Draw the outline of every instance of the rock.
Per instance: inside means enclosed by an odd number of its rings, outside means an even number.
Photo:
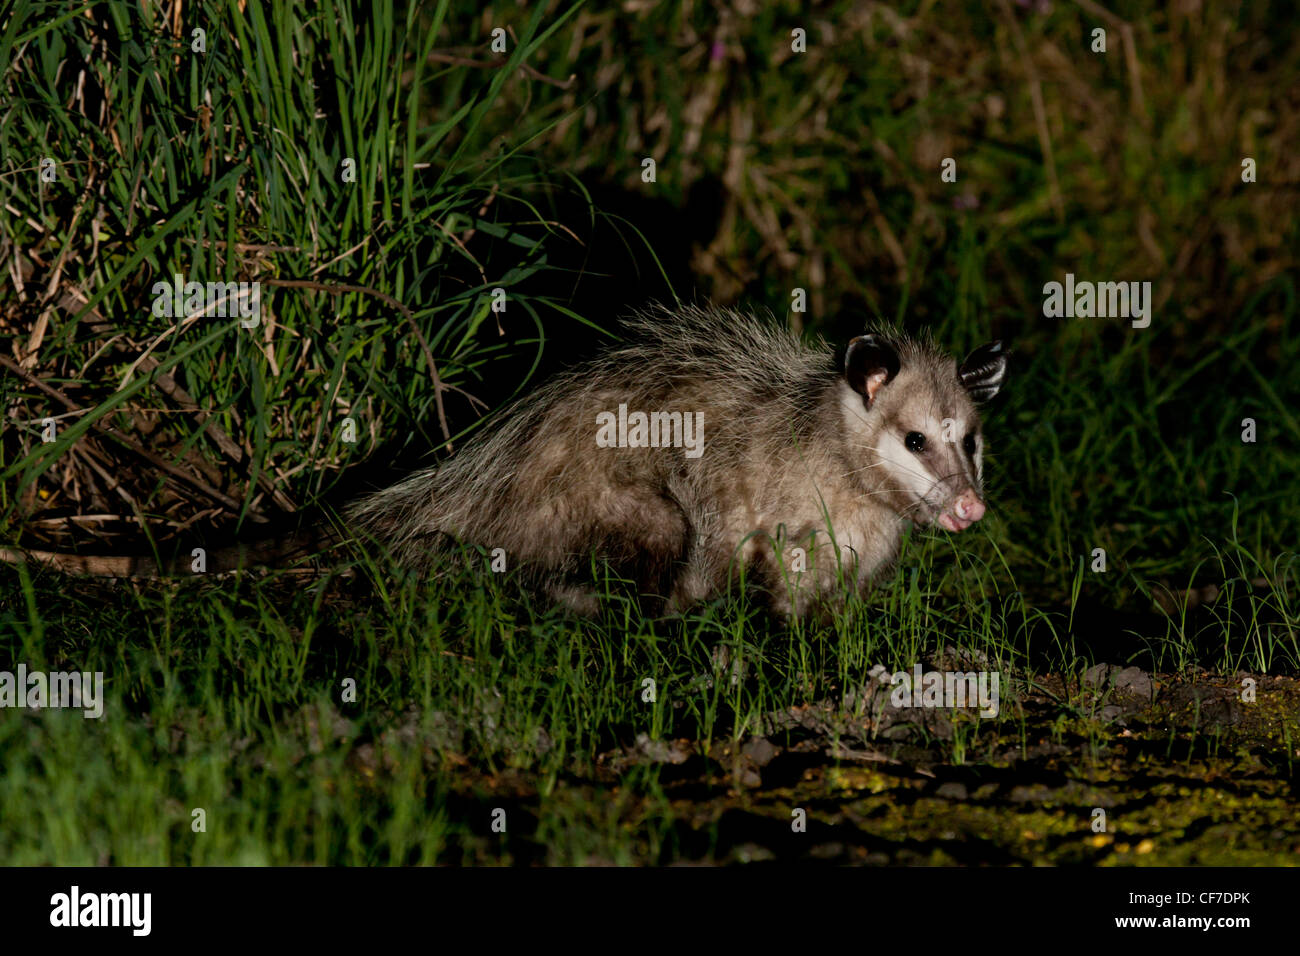
[[[768,765],[781,750],[764,737],[753,737],[742,747],[742,753],[750,759],[756,767],[761,768]]]
[[[950,781],[942,784],[935,790],[935,796],[943,799],[964,801],[968,799],[968,792],[966,787],[963,783],[956,781]]]
[[[1149,674],[1137,667],[1128,667],[1113,674],[1113,682],[1117,691],[1126,692],[1147,701],[1152,700],[1154,696],[1152,680]]]
[[[755,736],[738,748],[730,741],[714,741],[708,752],[708,756],[727,768],[737,786],[749,788],[761,786],[760,768],[767,765],[781,750],[764,738]]]
[[[1018,785],[1013,788],[1008,796],[1009,800],[1014,803],[1042,803],[1050,799],[1055,795],[1053,789],[1043,784],[1033,784],[1031,785]]]
[[[744,755],[740,753],[733,764],[733,779],[738,786],[745,788],[756,788],[762,785],[761,775],[750,759]]]
[[[630,755],[652,763],[682,764],[690,757],[692,747],[689,741],[683,740],[665,741],[652,739],[644,732],[637,735],[634,747],[630,749]]]
[[[1088,669],[1083,676],[1083,686],[1101,689],[1105,687],[1110,673],[1114,668],[1110,665],[1105,663],[1099,663]]]
[[[1181,685],[1173,688],[1168,695],[1169,704],[1180,713],[1180,723],[1203,729],[1234,726],[1242,722],[1244,708],[1232,690],[1210,686]]]

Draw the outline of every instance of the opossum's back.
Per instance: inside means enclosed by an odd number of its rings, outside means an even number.
[[[669,486],[683,487],[692,474],[719,468],[736,459],[739,447],[754,441],[788,440],[791,422],[811,428],[824,384],[834,380],[831,351],[822,344],[807,347],[791,334],[735,312],[688,307],[675,311],[660,309],[638,316],[628,325],[637,341],[565,373],[511,406],[440,468],[423,471],[359,503],[350,513],[359,527],[416,559],[429,534],[440,532],[486,544],[495,541],[526,547],[529,534],[552,540],[557,525],[571,524],[577,537],[629,514],[653,515],[660,497],[672,497]],[[632,411],[701,414],[708,459],[686,460],[679,449],[603,447],[597,442],[598,414],[617,414],[621,405]]]
[[[833,350],[820,339],[806,344],[786,328],[733,310],[685,305],[675,310],[660,306],[634,316],[626,325],[635,342],[598,360],[610,378],[622,372],[640,375],[638,381],[670,391],[702,384],[710,385],[716,394],[742,392],[783,393],[783,386],[803,384],[811,377],[821,380],[835,375]]]

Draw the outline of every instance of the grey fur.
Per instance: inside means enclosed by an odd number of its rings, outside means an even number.
[[[972,391],[985,397],[996,391],[1006,367],[968,369],[965,387],[955,361],[926,341],[877,334],[871,341],[895,350],[898,371],[869,398],[853,389],[826,342],[806,344],[787,331],[735,311],[690,306],[652,309],[629,322],[633,343],[560,376],[505,411],[499,420],[439,467],[424,470],[356,504],[349,513],[356,529],[379,540],[405,565],[428,572],[454,541],[500,549],[554,598],[588,613],[597,607],[586,571],[594,552],[677,610],[724,592],[741,570],[767,588],[779,613],[801,614],[822,600],[843,597],[843,584],[861,590],[896,558],[906,522],[931,523],[968,487],[982,498],[982,438]],[[596,414],[624,404],[631,410],[697,412],[703,414],[703,455],[689,459],[680,448],[597,447]],[[902,441],[910,430],[927,435],[925,454],[907,451]],[[962,450],[967,432],[977,435],[974,456]],[[943,419],[952,419],[949,440],[943,441]]]

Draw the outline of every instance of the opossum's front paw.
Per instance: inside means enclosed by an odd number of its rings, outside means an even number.
[[[713,689],[716,680],[721,680],[731,687],[738,687],[745,679],[749,670],[747,661],[734,657],[732,648],[723,644],[713,646],[711,657],[712,672],[697,675],[687,686],[687,692],[702,693]]]
[[[566,608],[578,616],[592,618],[597,617],[601,609],[601,602],[596,593],[590,589],[568,584],[552,585],[547,588],[547,594],[553,602]]]

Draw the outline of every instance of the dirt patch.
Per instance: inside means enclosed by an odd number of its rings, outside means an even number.
[[[737,741],[655,740],[644,734],[599,755],[592,766],[546,787],[521,772],[477,772],[463,756],[443,748],[448,738],[426,740],[427,769],[451,785],[451,813],[476,817],[504,801],[528,822],[507,841],[512,862],[559,862],[547,840],[546,820],[561,803],[574,826],[654,827],[658,833],[631,862],[758,862],[777,860],[859,864],[1286,865],[1300,859],[1300,796],[1295,769],[1300,760],[1300,681],[1259,675],[1176,677],[1102,666],[1081,675],[1009,683],[997,719],[982,720],[975,710],[893,706],[887,685],[877,681],[833,701],[821,701],[764,715],[763,732]],[[456,839],[468,861],[500,860],[502,842],[467,831]]]

